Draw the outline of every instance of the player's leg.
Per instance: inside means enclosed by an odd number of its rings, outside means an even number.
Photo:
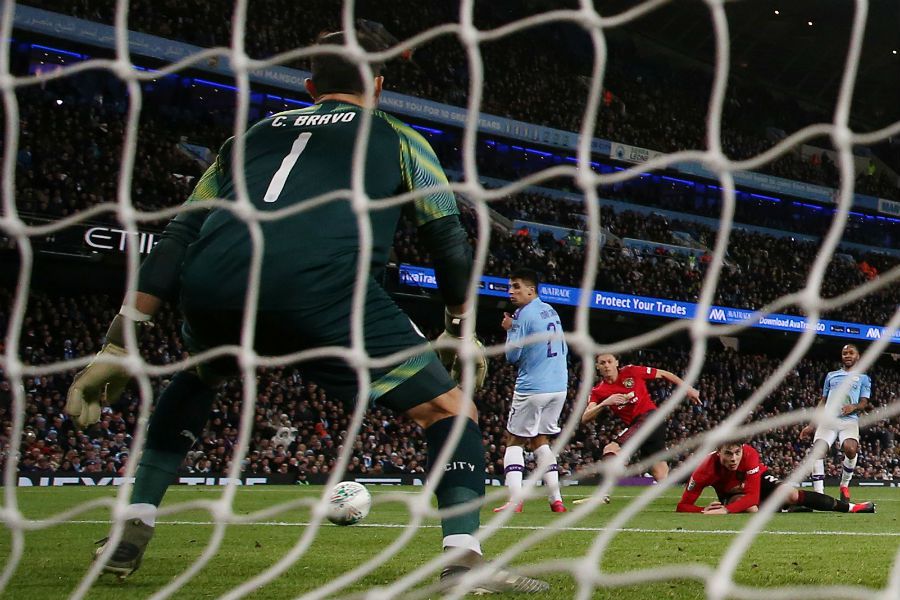
[[[177,472],[187,453],[201,435],[209,416],[217,385],[230,373],[234,373],[234,363],[229,359],[221,359],[176,374],[162,392],[149,421],[146,444],[141,454],[136,472],[122,538],[114,549],[104,542],[95,554],[106,561],[103,571],[124,577],[134,572],[139,567],[148,544],[154,533],[157,510],[169,486],[175,481]],[[239,315],[218,314],[212,317],[219,332],[229,328],[239,330]],[[194,332],[186,319],[183,334],[187,347],[195,353],[206,346]],[[200,326],[200,330],[213,325],[213,321],[193,316],[189,319]]]
[[[550,447],[550,436],[555,436],[560,432],[559,420],[566,397],[566,391],[552,394],[542,394],[541,410],[538,420],[538,429],[539,435],[532,439],[532,449],[536,458],[538,468],[542,475],[543,482],[547,489],[551,512],[567,512],[562,500],[559,478],[559,469],[556,457]]]
[[[859,447],[859,431],[858,424],[854,419],[842,424],[838,436],[844,456],[842,463],[842,474],[840,483],[839,492],[841,499],[848,502],[850,501],[850,494],[849,485],[854,473],[857,464]]]
[[[784,503],[785,507],[801,507],[808,510],[853,513],[875,513],[875,504],[870,502],[855,504],[831,497],[822,493],[794,488],[793,486],[789,486]],[[783,485],[781,481],[773,476],[767,474],[762,477],[760,489],[760,503],[765,502],[767,498]]]
[[[874,513],[876,508],[874,503],[870,502],[856,503],[847,502],[841,499],[837,499],[824,494],[806,490],[800,490],[792,488],[788,498],[787,504],[801,506],[818,511],[822,511],[860,513]]]
[[[639,459],[652,456],[665,450],[666,437],[667,431],[667,423],[664,421],[654,429],[642,443],[635,454],[635,458]],[[669,473],[669,465],[665,460],[661,460],[651,465],[649,472],[656,482],[660,482],[667,478]],[[641,423],[645,422],[648,415]],[[635,431],[637,428],[630,428]],[[630,433],[629,437],[634,434]]]
[[[606,444],[603,449],[601,460],[609,460],[617,456],[621,449],[620,445],[617,441],[613,441]],[[586,503],[592,498],[588,497],[573,500],[571,504],[578,505]],[[604,494],[602,498],[603,502],[608,504],[611,500],[609,494]],[[601,474],[601,479],[598,485],[602,485],[603,479]],[[623,433],[628,431],[627,429]]]
[[[485,491],[485,468],[484,445],[474,403],[464,395],[406,316],[377,283],[371,280],[367,294],[365,333],[366,350],[371,357],[386,356],[421,345],[422,352],[393,367],[371,370],[372,382],[369,399],[410,417],[423,429],[426,437],[430,476],[441,476],[435,489],[438,505],[442,510],[469,504],[471,509],[441,519],[443,550],[452,552],[454,557],[441,574],[441,581],[451,586],[460,575],[484,562],[480,545],[475,535],[480,525],[480,507]],[[501,569],[480,580],[473,591],[494,592],[545,592],[550,586],[539,580],[511,573]],[[322,387],[345,391],[356,385],[356,373],[348,370],[344,363],[341,370],[329,369],[327,360],[319,374],[331,380]],[[458,439],[451,440],[451,433],[459,418],[464,420]],[[449,444],[452,448],[446,462],[438,463],[437,458]],[[317,341],[317,345],[327,345],[332,337]],[[317,319],[309,327],[314,330],[321,322]],[[344,333],[349,340],[349,328]]]
[[[529,395],[514,393],[510,406],[504,438],[506,448],[504,454],[504,474],[506,486],[510,495],[510,500],[501,506],[496,508],[495,512],[511,509],[521,513],[523,506],[522,501],[514,501],[521,493],[525,461],[525,447],[531,447],[531,440],[539,433],[538,429],[540,410],[537,404],[538,395]]]
[[[529,445],[530,440],[515,435],[508,430],[504,436],[505,449],[503,462],[504,466],[504,476],[505,484],[509,492],[510,499],[502,505],[494,509],[494,513],[512,509],[518,513],[523,511],[523,504],[521,500],[514,502],[513,498],[519,496],[521,492],[524,473],[525,457],[524,448]]]
[[[833,429],[828,429],[821,426],[816,429],[814,437],[813,451],[823,458],[815,459],[811,477],[813,484],[814,491],[821,494],[824,493],[824,481],[825,477],[824,460],[827,455],[837,436],[837,431]]]
[[[480,526],[480,502],[485,492],[485,468],[484,447],[475,406],[452,381],[432,351],[428,351],[434,357],[426,366],[377,399],[380,404],[405,413],[423,429],[426,437],[430,473],[441,473],[441,479],[435,490],[439,509],[448,509],[464,504],[471,504],[472,508],[456,515],[441,518],[442,546],[445,551],[455,553],[452,561],[441,573],[441,581],[450,586],[464,573],[484,563],[481,546],[474,536]],[[515,592],[535,593],[547,591],[549,587],[546,582],[498,569],[477,584],[473,591],[492,593]],[[464,419],[461,434],[455,442],[451,442],[451,431],[459,418]],[[451,453],[446,462],[438,463],[437,458],[449,443],[453,444]],[[432,399],[418,404],[418,399],[445,389]],[[373,382],[373,388],[377,388],[382,378]]]

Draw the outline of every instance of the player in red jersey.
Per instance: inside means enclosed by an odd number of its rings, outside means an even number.
[[[617,356],[607,353],[597,356],[596,364],[601,380],[593,389],[587,406],[581,418],[583,424],[596,418],[604,407],[608,407],[627,427],[603,448],[603,459],[617,455],[622,447],[638,430],[658,407],[650,397],[646,384],[647,380],[664,379],[676,385],[683,385],[683,379],[668,371],[647,366],[629,365],[620,368]],[[652,455],[665,449],[666,426],[664,421],[648,436],[634,454],[636,459]],[[662,481],[669,473],[668,463],[663,460],[651,466],[650,473],[656,481]],[[690,386],[685,394],[695,404],[700,404],[699,391]],[[572,502],[578,504],[585,502],[586,498]],[[608,502],[608,496],[603,499]]]
[[[735,442],[726,442],[716,451],[709,454],[693,473],[676,508],[676,512],[692,512],[713,515],[758,511],[759,505],[775,492],[782,482],[773,476],[766,474],[767,468],[761,463],[759,454],[752,446]],[[840,512],[875,513],[875,503],[867,502],[854,504],[816,492],[791,488],[785,500],[785,506],[799,506],[814,510]],[[696,505],[703,489],[712,485],[719,499],[704,507]]]

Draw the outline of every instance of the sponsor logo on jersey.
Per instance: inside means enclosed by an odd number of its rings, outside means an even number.
[[[751,475],[756,473],[759,472],[760,468],[759,466],[756,467],[747,471],[747,475]]]
[[[634,379],[629,377],[623,380],[623,386],[626,388],[630,389],[634,387]]]

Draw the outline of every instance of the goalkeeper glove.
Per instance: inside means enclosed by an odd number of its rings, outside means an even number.
[[[123,365],[97,359],[109,357],[123,358],[128,355],[124,339],[124,328],[135,322],[149,322],[150,317],[132,310],[133,319],[120,313],[114,318],[107,332],[105,344],[90,363],[76,375],[68,391],[65,411],[82,427],[87,427],[99,421],[102,407],[117,402],[131,376]]]
[[[456,382],[461,384],[463,365],[458,356],[456,348],[444,346],[436,349],[441,362]],[[445,311],[445,331],[438,337],[437,341],[451,341],[457,344],[462,340],[462,329],[465,316],[452,315],[449,311]],[[474,340],[476,348],[476,353],[474,358],[475,374],[475,389],[482,388],[487,375],[487,361],[484,351],[483,343],[476,336]]]

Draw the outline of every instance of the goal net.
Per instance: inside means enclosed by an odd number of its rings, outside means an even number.
[[[307,46],[316,33],[311,26],[294,47],[260,48],[261,25],[248,16],[261,8],[246,0],[209,3],[207,17],[192,3],[164,26],[155,23],[143,2],[120,0],[113,11],[85,13],[78,2],[64,2],[77,20],[110,21],[115,36],[106,53],[66,52],[67,60],[22,72],[15,2],[4,3],[2,56],[0,62],[4,120],[1,232],[13,259],[4,270],[15,275],[8,295],[2,365],[5,386],[3,500],[0,516],[8,536],[0,590],[24,595],[21,573],[29,568],[29,540],[42,531],[51,536],[103,508],[113,543],[120,539],[138,460],[116,462],[123,483],[114,493],[34,516],[18,480],[24,466],[41,473],[41,457],[31,456],[36,434],[30,426],[40,386],[65,381],[90,361],[116,302],[62,301],[56,324],[36,333],[34,314],[54,307],[33,276],[45,244],[62,239],[71,228],[103,218],[119,233],[100,232],[93,242],[123,249],[127,266],[126,291],[136,289],[138,268],[149,243],[143,231],[186,210],[180,204],[200,173],[186,155],[171,163],[155,154],[161,141],[152,130],[169,119],[192,137],[226,122],[235,138],[233,165],[243,165],[245,148],[240,134],[275,107],[257,103],[254,77],[267,68],[302,65],[315,54],[339,51],[368,75],[371,61],[394,61],[400,79],[412,73],[427,82],[418,91],[423,98],[442,86],[467,84],[444,101],[465,105],[457,158],[460,178],[449,186],[457,194],[475,250],[476,276],[469,285],[469,298],[479,297],[481,276],[507,277],[505,262],[533,251],[530,262],[557,256],[545,247],[517,242],[514,231],[497,225],[500,206],[540,205],[527,194],[564,187],[583,226],[582,241],[566,269],[547,266],[547,280],[578,288],[567,334],[575,386],[553,453],[571,456],[595,377],[594,360],[599,353],[632,353],[681,336],[691,340],[683,370],[684,386],[677,387],[614,460],[583,461],[568,479],[602,481],[599,486],[573,488],[589,500],[545,525],[524,526],[510,510],[485,518],[477,536],[492,559],[487,569],[509,566],[552,582],[554,597],[602,597],[620,588],[689,580],[709,598],[900,597],[900,563],[895,557],[877,585],[794,585],[774,574],[758,587],[736,575],[758,534],[771,527],[789,488],[784,487],[750,517],[728,524],[734,531],[717,562],[634,560],[625,567],[608,568],[624,532],[657,536],[654,546],[673,545],[674,529],[644,530],[633,525],[646,510],[657,510],[721,441],[749,439],[811,422],[830,423],[828,415],[800,403],[791,411],[762,411],[763,405],[802,363],[819,335],[816,324],[828,314],[897,289],[898,266],[835,294],[826,281],[851,217],[856,179],[853,147],[874,145],[900,133],[900,121],[867,133],[853,130],[849,118],[871,4],[865,0],[853,2],[849,39],[832,120],[802,127],[767,149],[736,160],[725,151],[731,44],[726,1],[708,0],[705,7],[716,48],[701,140],[648,155],[644,162],[625,168],[598,168],[592,140],[605,136],[607,120],[624,118],[626,107],[605,85],[613,64],[608,55],[610,35],[667,7],[665,2],[624,3],[609,12],[586,1],[558,9],[540,1],[508,21],[480,17],[475,2],[462,1],[447,20],[426,15],[424,28],[368,55],[352,34],[341,49]],[[274,430],[294,441],[298,424],[280,416],[271,398],[293,386],[307,389],[309,418],[326,423],[335,415],[319,414],[320,392],[300,375],[304,363],[326,357],[340,357],[357,373],[361,397],[368,397],[373,359],[363,350],[362,318],[354,318],[351,348],[320,348],[291,356],[265,357],[253,352],[253,336],[245,333],[239,346],[216,348],[195,357],[169,351],[179,323],[176,311],[159,314],[154,335],[161,352],[149,357],[132,332],[126,335],[129,356],[121,361],[134,374],[129,441],[117,450],[138,457],[146,441],[146,426],[160,382],[203,360],[229,354],[238,358],[243,378],[218,391],[212,436],[226,441],[218,458],[210,451],[196,471],[203,478],[213,462],[228,481],[220,493],[182,501],[170,494],[160,509],[157,535],[205,513],[211,532],[202,551],[151,592],[154,599],[182,593],[233,539],[235,527],[294,522],[299,510],[304,516],[287,548],[235,579],[225,598],[249,596],[315,558],[322,537],[328,535],[325,507],[329,489],[360,466],[359,448],[381,422],[395,418],[361,402],[339,416],[342,429],[329,447],[336,461],[324,470],[328,483],[314,493],[283,494],[263,508],[244,510],[238,483],[259,458],[259,416]],[[590,326],[596,282],[610,255],[602,253],[609,231],[600,207],[604,196],[647,175],[690,164],[715,175],[720,211],[710,235],[693,318],[668,321],[642,334],[594,337]],[[779,290],[761,305],[747,307],[740,322],[718,323],[711,319],[734,235],[738,173],[760,170],[817,137],[829,139],[839,180],[833,216],[796,289]],[[433,534],[429,554],[398,567],[392,562],[441,516],[431,500],[442,473],[422,474],[423,485],[412,493],[376,493],[369,521],[378,524],[379,508],[400,503],[408,518],[394,538],[379,537],[377,551],[358,550],[351,536],[332,538],[353,561],[337,570],[302,571],[305,581],[287,593],[306,598],[427,596],[447,558]],[[803,313],[805,322],[786,357],[706,431],[681,437],[664,452],[635,462],[628,460],[655,428],[682,412],[688,386],[697,386],[720,337],[738,335],[767,316],[787,310]],[[570,157],[547,166],[518,168],[492,170],[481,115],[503,111],[507,101],[519,120],[544,119],[544,112],[579,107],[559,129],[578,130]],[[510,72],[535,63],[547,71],[519,76],[547,78],[533,83],[535,98],[510,98],[519,89],[498,78],[497,47],[514,38],[513,50],[574,29],[589,42],[593,62],[581,85],[553,85],[553,58],[514,62],[503,68]],[[229,44],[195,31],[189,41],[208,47],[171,62],[144,60],[129,29],[140,28],[158,37],[185,35],[185,21],[204,27],[231,14]],[[370,273],[372,215],[394,202],[413,202],[415,194],[373,203],[363,192],[364,152],[356,152],[351,198],[361,232],[355,304],[361,307]],[[260,223],[308,210],[266,213],[254,209],[236,167],[237,201],[212,200],[245,219],[255,239],[245,324],[255,319],[261,256]],[[215,106],[195,125],[174,106],[156,106],[157,93],[170,75],[201,81],[208,70],[220,73],[201,100]],[[603,503],[618,479],[641,475],[662,458],[674,465],[668,478],[613,509]],[[100,160],[114,167],[115,190],[76,190],[66,206],[65,183],[112,146],[117,154]],[[497,330],[486,307],[468,324],[461,351],[464,393],[492,406],[474,390],[475,334]],[[97,102],[79,105],[67,120],[49,110],[67,111],[85,78],[98,72],[116,77],[120,89],[105,88]],[[855,371],[868,372],[892,342],[900,312],[891,308],[880,334],[864,351]],[[88,549],[70,543],[53,551],[85,554],[84,574],[60,593],[89,598],[104,565],[87,562]],[[503,365],[503,342],[495,334],[487,348],[491,369],[510,377],[498,388],[512,390],[515,374]],[[582,532],[575,553],[548,557],[534,552],[571,532]],[[359,5],[345,0],[340,10],[330,5],[332,22],[348,32],[358,25]],[[87,323],[57,356],[31,343],[70,334],[66,321]],[[785,481],[797,485],[807,478],[817,455],[797,455]],[[42,176],[55,180],[41,188],[22,174],[39,153],[60,155],[41,162]],[[860,417],[861,429],[898,414],[896,402]],[[506,500],[505,488],[492,487],[478,505],[490,508]],[[537,470],[526,479],[525,498],[542,497]],[[408,431],[380,443],[397,445],[404,435],[421,446],[422,434]],[[388,574],[362,593],[356,583],[379,572]],[[415,14],[412,3],[396,2],[395,12]],[[57,3],[34,1],[32,7],[54,10]],[[159,169],[179,172],[179,177],[155,177]],[[599,526],[593,520],[601,510],[612,514]],[[98,462],[110,453],[109,444],[96,450]],[[461,420],[453,430],[453,446],[463,433]],[[281,463],[270,462],[258,472],[276,472]],[[272,13],[270,27],[287,26]],[[368,137],[371,123],[367,117],[360,133]],[[234,100],[216,105],[219,92]],[[546,344],[549,333],[528,340]],[[462,63],[440,65],[448,55]],[[631,104],[628,113],[649,109]],[[306,14],[285,13],[301,22]],[[67,128],[84,129],[75,138]],[[108,98],[126,99],[112,107]]]

